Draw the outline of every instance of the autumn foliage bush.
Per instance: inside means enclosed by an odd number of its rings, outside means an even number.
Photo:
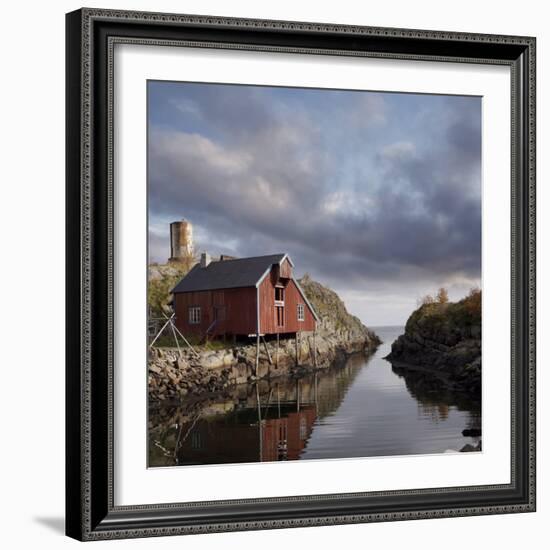
[[[466,309],[473,317],[481,317],[481,290],[478,288],[473,288],[470,292],[467,297],[462,300]]]
[[[449,302],[448,294],[446,288],[440,288],[435,296],[427,295],[422,298],[418,301],[419,308],[413,315],[414,319],[422,317],[431,318],[430,322],[435,324],[445,322],[446,319],[453,319],[457,323],[470,326],[480,324],[481,322],[481,290],[478,288],[472,288],[467,296],[455,303]]]

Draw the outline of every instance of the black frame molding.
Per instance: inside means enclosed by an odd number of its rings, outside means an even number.
[[[275,528],[535,511],[535,70],[535,38],[431,31],[122,11],[84,8],[66,15],[66,229],[66,343],[66,534],[80,540],[90,540]],[[237,500],[219,502],[156,504],[119,507],[114,506],[112,446],[113,298],[113,147],[113,50],[116,43],[206,47],[333,55],[508,65],[511,69],[512,110],[511,114],[512,276],[512,404],[511,411],[512,445],[511,484],[501,485]]]

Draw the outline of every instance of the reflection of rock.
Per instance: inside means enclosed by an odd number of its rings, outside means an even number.
[[[478,452],[482,450],[481,444],[480,440],[477,445],[466,444],[465,446],[460,449],[460,452]]]
[[[392,371],[405,381],[406,387],[411,396],[415,398],[422,408],[424,413],[429,413],[435,420],[443,420],[447,418],[449,407],[455,407],[459,410],[469,412],[468,427],[461,432],[464,437],[478,437],[481,433],[481,405],[479,396],[454,389],[447,376],[443,373],[435,373],[429,369],[419,367],[415,368],[392,365]]]
[[[405,366],[398,364],[392,364],[392,371],[404,380],[408,391],[418,401],[425,404],[441,403],[442,402],[455,406],[460,410],[480,410],[480,400],[477,394],[472,395],[468,392],[460,391],[454,386],[450,376],[445,373],[435,372],[429,369],[418,367]]]
[[[198,396],[192,395],[176,404],[152,408],[149,413],[150,465],[157,466],[192,463],[241,462],[264,460],[296,460],[304,448],[316,418],[323,418],[339,407],[349,387],[364,364],[365,354],[352,355],[343,365],[320,371],[310,372],[299,378],[282,377],[262,379],[253,384],[232,385],[217,394],[207,393]],[[259,431],[261,427],[262,441],[260,448]]]

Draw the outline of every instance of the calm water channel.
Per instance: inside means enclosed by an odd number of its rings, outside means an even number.
[[[183,403],[177,407],[165,407],[149,414],[149,467],[164,466],[306,459],[319,459],[440,453],[451,450],[458,451],[467,443],[475,445],[480,439],[462,436],[463,428],[480,428],[480,405],[459,394],[450,393],[440,381],[431,374],[393,368],[383,357],[389,353],[391,344],[403,330],[401,326],[373,328],[384,342],[370,358],[359,355],[351,356],[346,364],[296,380],[286,378],[237,387],[224,397],[200,403]]]

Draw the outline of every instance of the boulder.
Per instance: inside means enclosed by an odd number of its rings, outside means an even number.
[[[229,353],[225,353],[223,356],[222,361],[223,365],[229,366],[235,363],[235,355],[231,352]]]
[[[219,368],[224,366],[224,360],[222,355],[218,354],[209,355],[202,359],[201,363],[202,367],[208,369],[212,369]]]
[[[178,369],[183,370],[187,369],[189,367],[189,363],[188,362],[185,358],[181,357],[179,357],[175,362],[174,367],[175,365]]]

